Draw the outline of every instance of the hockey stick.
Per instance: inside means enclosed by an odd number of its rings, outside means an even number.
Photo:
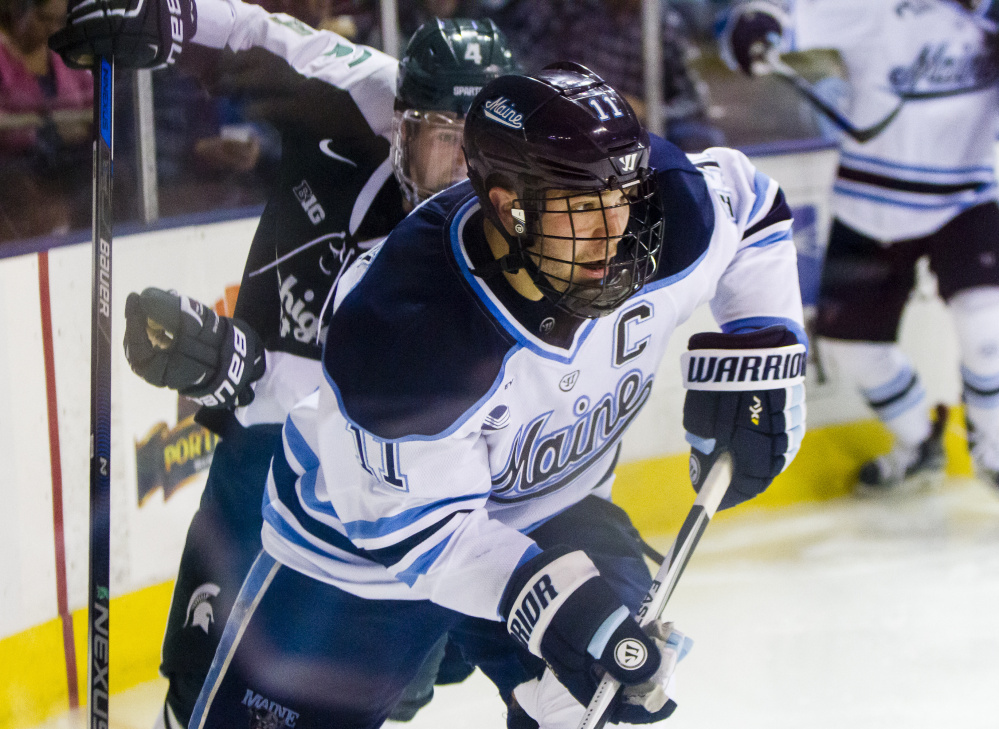
[[[812,84],[803,77],[793,68],[782,60],[776,50],[774,49],[754,63],[754,72],[757,67],[761,73],[771,73],[790,84],[820,112],[857,142],[864,143],[876,137],[893,122],[905,103],[904,99],[900,99],[897,105],[889,114],[876,124],[865,128],[858,128],[844,115],[832,105],[821,97]]]
[[[640,625],[644,626],[659,618],[704,531],[717,509],[730,484],[732,475],[732,458],[727,451],[720,455],[711,469],[665,560],[657,573],[637,615]],[[606,673],[597,688],[577,729],[602,729],[607,722],[610,710],[621,684]]]
[[[89,596],[88,652],[89,727],[108,727],[109,666],[110,504],[111,360],[111,276],[113,129],[113,60],[99,56],[94,63],[94,122],[92,228],[92,258],[91,383]]]

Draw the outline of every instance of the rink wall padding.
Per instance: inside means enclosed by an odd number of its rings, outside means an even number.
[[[18,255],[0,258],[0,454],[4,467],[2,491],[8,526],[0,532],[0,729],[24,729],[86,701],[85,614],[87,589],[90,317],[90,257],[89,242],[44,249],[17,248]],[[113,331],[112,394],[112,460],[111,689],[117,692],[155,677],[172,584],[190,518],[196,509],[216,441],[191,421],[192,407],[171,391],[151,387],[130,372],[120,346],[125,296],[148,286],[176,289],[223,310],[230,306],[257,219],[247,218],[115,237],[112,288]],[[629,431],[618,466],[615,497],[646,535],[674,531],[692,502],[681,416],[683,399],[678,362],[690,334],[716,328],[706,308],[698,311],[674,335],[650,400]],[[887,436],[871,418],[859,396],[827,367],[818,367],[821,357],[807,373],[809,433],[796,461],[756,503],[737,509],[778,509],[790,503],[843,496],[862,460],[888,447]],[[782,184],[795,214],[800,276],[806,304],[812,304],[829,219],[828,196],[837,161],[835,151],[823,150],[753,160]],[[944,307],[932,294],[931,280],[916,296],[902,324],[902,340],[924,378],[931,399],[953,403],[959,399],[955,337]],[[957,419],[947,439],[956,472],[968,472]]]

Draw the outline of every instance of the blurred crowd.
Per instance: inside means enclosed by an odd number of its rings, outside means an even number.
[[[88,229],[90,217],[92,82],[90,72],[70,69],[46,45],[47,38],[64,23],[66,0],[0,0],[0,242]],[[153,87],[159,216],[164,217],[262,205],[275,178],[280,151],[280,134],[237,93],[230,94],[172,68],[153,73]],[[645,116],[641,0],[405,0],[399,3],[399,48],[421,23],[432,17],[491,17],[507,34],[526,71],[536,70],[556,59],[576,60],[593,69],[626,95],[641,116]],[[740,145],[769,141],[772,136],[810,136],[818,128],[790,114],[778,131],[753,125],[768,115],[743,113],[738,95],[747,87],[717,61],[714,28],[730,0],[662,0],[662,94],[666,136],[688,152],[719,144]],[[334,31],[357,43],[383,47],[378,3],[371,0],[260,0],[268,11],[285,13],[313,27]],[[115,223],[142,220],[142,204],[138,191],[137,131],[132,72],[121,72],[116,83],[115,128]]]

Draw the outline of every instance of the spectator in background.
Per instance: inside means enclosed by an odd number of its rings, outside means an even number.
[[[532,71],[558,60],[571,60],[585,65],[623,93],[643,121],[647,117],[644,99],[644,60],[642,50],[641,0],[513,0],[492,16],[508,35],[526,70]],[[662,2],[663,99],[665,104],[666,137],[687,152],[724,144],[724,135],[707,119],[707,89],[688,64],[696,49],[689,41],[681,18],[676,11]]]
[[[0,0],[0,239],[27,237],[65,230],[77,223],[69,198],[82,189],[89,201],[89,167],[93,84],[90,72],[69,69],[46,45],[49,35],[63,25],[66,12],[66,0]],[[82,213],[84,226],[89,215],[89,204],[84,204]]]

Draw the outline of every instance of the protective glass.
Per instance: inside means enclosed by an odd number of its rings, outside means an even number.
[[[601,191],[544,191],[535,196],[519,198],[513,204],[514,232],[521,240],[524,263],[535,284],[549,300],[564,310],[578,316],[593,318],[609,314],[652,279],[658,264],[664,232],[654,176],[643,175],[638,179],[620,185],[615,179]]]
[[[467,178],[467,171],[462,146],[464,120],[455,113],[409,109],[395,112],[392,149],[392,161],[394,173],[408,201],[414,206],[438,192]]]

